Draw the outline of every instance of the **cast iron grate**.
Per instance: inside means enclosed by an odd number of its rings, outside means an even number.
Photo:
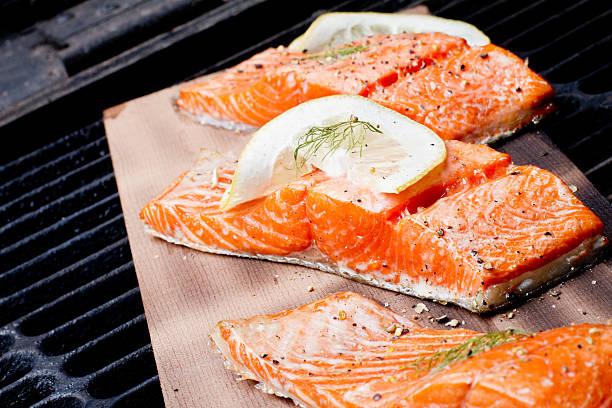
[[[18,142],[14,148],[0,151],[0,333],[0,407],[137,407],[163,406],[163,402],[138,287],[132,263],[103,126],[100,117],[101,109],[138,95],[155,90],[184,79],[229,66],[269,46],[285,43],[305,28],[319,12],[330,9],[391,11],[417,4],[426,4],[434,14],[473,22],[491,36],[492,41],[519,54],[556,86],[558,111],[540,125],[612,202],[612,143],[612,87],[610,64],[612,9],[598,0],[499,0],[347,1],[338,5],[321,0],[287,10],[287,21],[279,21],[269,13],[282,5],[282,1],[217,1],[188,10],[186,1],[176,0],[168,18],[161,13],[140,32],[125,22],[123,33],[99,44],[96,56],[64,51],[66,67],[74,81],[71,86],[51,98],[39,109],[15,115],[1,130],[4,137]],[[38,1],[12,0],[0,4],[0,9],[17,17],[3,29],[15,31],[48,19],[59,21],[90,7],[101,7],[110,14],[116,10],[112,2],[97,0],[63,0],[50,5]],[[229,35],[235,26],[241,26],[250,36],[239,39]],[[207,51],[194,56],[191,50],[208,43]],[[227,38],[221,48],[211,38]],[[185,62],[168,68],[164,60]],[[141,8],[146,0],[125,2]],[[164,68],[163,72],[150,72],[152,66]],[[103,56],[109,61],[105,67],[98,57]]]

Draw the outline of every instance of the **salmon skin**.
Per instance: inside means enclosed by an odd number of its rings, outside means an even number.
[[[471,47],[462,39],[439,33],[415,34],[374,35],[330,51],[312,55],[290,51],[282,47],[269,49],[234,67],[212,78],[181,89],[177,104],[183,111],[205,123],[242,129],[261,126],[288,109],[308,100],[336,94],[346,94],[366,96],[429,127],[445,139],[454,139],[479,143],[487,143],[509,134],[528,123],[536,121],[551,110],[550,99],[555,91],[546,81],[527,67],[524,62],[511,53],[494,45]]]
[[[356,186],[344,178],[333,178],[320,171],[315,171],[281,187],[267,196],[242,204],[227,211],[219,211],[219,203],[225,190],[231,182],[236,163],[206,150],[195,168],[180,176],[166,189],[145,206],[140,215],[148,232],[165,240],[203,251],[298,264],[334,273],[369,284],[415,296],[454,303],[475,312],[484,312],[498,307],[562,278],[582,265],[592,263],[606,243],[601,220],[575,197],[566,184],[553,174],[534,166],[514,166],[510,157],[486,146],[446,140],[447,157],[444,163],[399,194],[378,193]]]
[[[293,399],[300,407],[415,407],[475,408],[494,407],[518,408],[539,407],[610,407],[612,403],[612,326],[588,324],[559,328],[532,335],[512,336],[479,348],[489,336],[466,329],[438,330],[424,328],[362,296],[349,292],[335,294],[301,307],[271,315],[219,322],[210,334],[213,345],[223,355],[227,368],[237,371],[243,378],[258,381],[262,391]],[[446,367],[424,364],[434,353],[458,349],[470,341],[474,355],[468,352],[458,359],[448,361]]]

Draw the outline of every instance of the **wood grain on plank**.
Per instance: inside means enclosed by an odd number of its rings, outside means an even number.
[[[481,317],[454,306],[446,306],[375,288],[322,272],[297,266],[202,253],[155,239],[145,233],[137,212],[179,174],[190,167],[201,147],[237,154],[249,135],[199,125],[183,118],[172,106],[179,88],[174,87],[127,103],[106,117],[105,124],[126,224],[165,400],[168,407],[285,407],[293,405],[286,400],[261,393],[248,382],[236,382],[233,374],[224,368],[221,360],[208,345],[208,333],[217,321],[275,312],[304,304],[338,291],[351,290],[374,299],[396,311],[415,316],[412,306],[424,302],[430,310],[419,315],[419,322],[427,326],[445,328],[442,324],[429,322],[427,316],[449,315],[475,330],[493,330],[510,326],[533,330],[544,330],[576,322],[603,322],[612,317],[610,263],[602,263],[592,270],[580,274],[555,288],[561,296],[542,295],[517,306],[512,320],[502,313]],[[512,154],[516,163],[532,163],[556,172],[568,183],[579,187],[576,194],[605,221],[608,235],[612,224],[612,209],[578,169],[541,133],[526,133],[502,145],[499,149]],[[306,291],[312,284],[314,292]]]
[[[604,322],[612,316],[612,282],[610,275],[612,264],[609,260],[556,286],[554,296],[548,291],[501,313],[481,317],[455,306],[446,306],[357,283],[331,274],[292,265],[202,253],[153,238],[146,234],[138,217],[140,209],[179,174],[190,168],[201,147],[237,155],[250,135],[200,125],[186,119],[172,108],[180,86],[176,86],[124,104],[104,119],[130,243],[165,401],[168,407],[294,407],[290,401],[265,394],[255,389],[251,381],[236,382],[234,374],[224,368],[221,359],[208,345],[208,333],[217,321],[277,312],[305,304],[335,292],[351,290],[385,304],[395,311],[418,317],[418,323],[443,330],[443,324],[429,321],[428,316],[446,316],[460,320],[463,327],[484,331],[513,327],[536,331],[582,322]],[[517,164],[531,163],[555,172],[569,184],[577,186],[577,196],[604,220],[607,235],[612,236],[612,208],[583,175],[542,133],[525,133],[496,148],[512,154]],[[417,316],[412,308],[419,302],[425,303],[430,311]],[[309,286],[316,288],[311,292],[306,291]]]

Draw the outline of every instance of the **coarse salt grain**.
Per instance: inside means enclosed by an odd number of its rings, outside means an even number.
[[[459,324],[459,321],[456,319],[452,319],[452,320],[444,324],[446,325],[444,326],[455,327]]]
[[[420,314],[424,311],[426,311],[428,312],[429,310],[426,305],[422,303],[418,303],[415,307],[415,312],[419,314]]]

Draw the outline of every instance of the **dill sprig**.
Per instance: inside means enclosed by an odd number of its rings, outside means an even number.
[[[328,59],[335,60],[339,58],[345,58],[353,54],[361,52],[369,48],[371,45],[362,45],[352,46],[348,45],[337,49],[333,51],[329,51],[324,53],[315,54],[307,56],[301,58],[301,60],[318,59]]]
[[[531,333],[517,329],[511,328],[500,331],[494,332],[473,338],[462,344],[449,349],[420,357],[414,362],[400,366],[400,369],[406,369],[411,368],[420,371],[427,371],[436,372],[457,361],[466,360],[480,353],[488,350],[492,348],[506,343],[515,341],[522,337],[531,335]]]
[[[323,127],[311,127],[298,141],[298,145],[294,151],[294,158],[297,168],[303,167],[307,160],[311,158],[315,153],[324,147],[328,150],[321,160],[325,159],[328,155],[338,150],[346,142],[346,152],[348,152],[359,146],[360,157],[365,143],[366,136],[368,131],[378,133],[383,133],[369,122],[363,121],[359,121],[357,117],[351,115],[350,120]],[[301,152],[301,160],[297,159]]]

